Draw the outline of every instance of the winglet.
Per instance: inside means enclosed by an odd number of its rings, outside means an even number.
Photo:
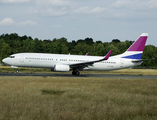
[[[87,52],[85,56],[88,56],[89,52],[88,54]]]
[[[112,50],[110,50],[107,54],[103,60],[106,60],[110,57]]]

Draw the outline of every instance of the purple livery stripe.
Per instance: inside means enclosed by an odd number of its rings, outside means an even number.
[[[135,43],[126,51],[143,51],[144,49],[147,38],[147,36],[140,36],[137,41],[133,42]]]

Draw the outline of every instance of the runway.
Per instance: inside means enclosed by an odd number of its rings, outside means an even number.
[[[157,79],[157,75],[128,75],[112,74],[81,74],[78,76],[70,74],[56,73],[0,73],[0,76],[20,76],[18,77],[23,76],[27,76],[42,77],[75,77],[90,78],[106,78],[121,79],[152,79],[156,80]]]

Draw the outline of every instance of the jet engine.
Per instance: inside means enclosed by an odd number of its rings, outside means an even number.
[[[66,72],[70,71],[70,69],[69,65],[55,65],[54,70],[55,71],[62,72]]]

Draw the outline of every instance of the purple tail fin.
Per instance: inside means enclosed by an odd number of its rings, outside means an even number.
[[[148,33],[145,33],[141,34],[141,35],[130,47],[127,51],[143,51],[145,46],[146,41],[148,36]]]
[[[148,33],[144,33],[142,34],[141,34],[139,38],[130,46],[128,50],[121,55],[123,57],[121,58],[134,59],[141,59],[145,45],[148,35]]]

